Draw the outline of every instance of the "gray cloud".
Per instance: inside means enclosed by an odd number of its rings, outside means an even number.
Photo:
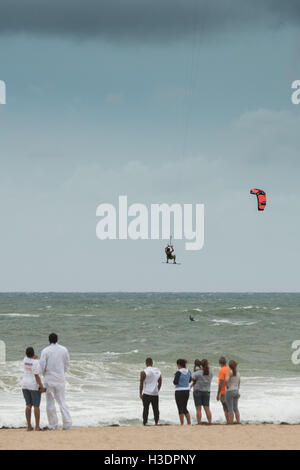
[[[242,2],[238,0],[185,0],[32,0],[0,0],[0,33],[21,33],[69,35],[83,37],[98,36],[108,40],[122,41],[120,40],[163,41],[185,38],[189,36],[196,28],[200,35],[222,31],[232,31],[254,26],[260,26],[265,28],[278,27],[284,24],[292,24],[299,23],[300,17],[300,0],[250,0]]]

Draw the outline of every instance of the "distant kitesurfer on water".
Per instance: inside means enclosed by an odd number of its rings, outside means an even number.
[[[168,264],[169,260],[173,260],[173,264],[176,264],[176,255],[172,253],[174,253],[174,249],[172,245],[167,245],[165,249],[166,257],[166,261]]]

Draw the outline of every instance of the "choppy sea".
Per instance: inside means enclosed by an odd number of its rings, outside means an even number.
[[[195,359],[208,358],[214,374],[211,397],[211,408],[214,422],[225,422],[221,406],[216,400],[218,359],[221,355],[237,361],[241,379],[240,413],[242,422],[277,422],[300,423],[300,366],[292,361],[292,343],[300,338],[300,294],[288,294],[150,293],[58,293],[1,293],[0,298],[0,339],[6,343],[6,361],[0,364],[0,426],[25,426],[24,401],[20,386],[23,371],[22,364],[26,347],[33,346],[37,354],[48,344],[48,336],[52,331],[58,333],[59,343],[70,349],[71,365],[66,377],[66,395],[75,426],[96,426],[117,424],[126,425],[141,423],[142,406],[139,397],[139,375],[144,366],[145,357],[152,356],[155,365],[161,369],[163,382],[160,398],[161,423],[179,423],[174,396],[173,376],[176,370],[176,360],[181,357],[187,359],[191,371]],[[41,407],[41,425],[47,425],[44,395]],[[196,421],[192,395],[188,406],[194,423]],[[190,314],[196,321],[189,321]]]

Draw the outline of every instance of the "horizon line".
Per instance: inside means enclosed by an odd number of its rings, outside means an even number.
[[[108,291],[80,291],[82,290],[74,291],[63,291],[56,291],[48,290],[50,291],[38,290],[19,290],[21,291],[15,290],[17,291],[0,291],[0,295],[3,294],[300,294],[300,291],[143,291],[124,291],[120,290]]]

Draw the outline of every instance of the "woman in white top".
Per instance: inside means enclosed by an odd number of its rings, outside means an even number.
[[[239,424],[240,422],[240,415],[238,407],[238,400],[240,396],[239,392],[240,386],[240,375],[237,371],[237,363],[232,359],[229,363],[229,369],[226,373],[225,379],[226,389],[226,394],[225,398],[228,409],[228,424],[233,424],[234,418],[234,414],[236,418],[236,423]]]

